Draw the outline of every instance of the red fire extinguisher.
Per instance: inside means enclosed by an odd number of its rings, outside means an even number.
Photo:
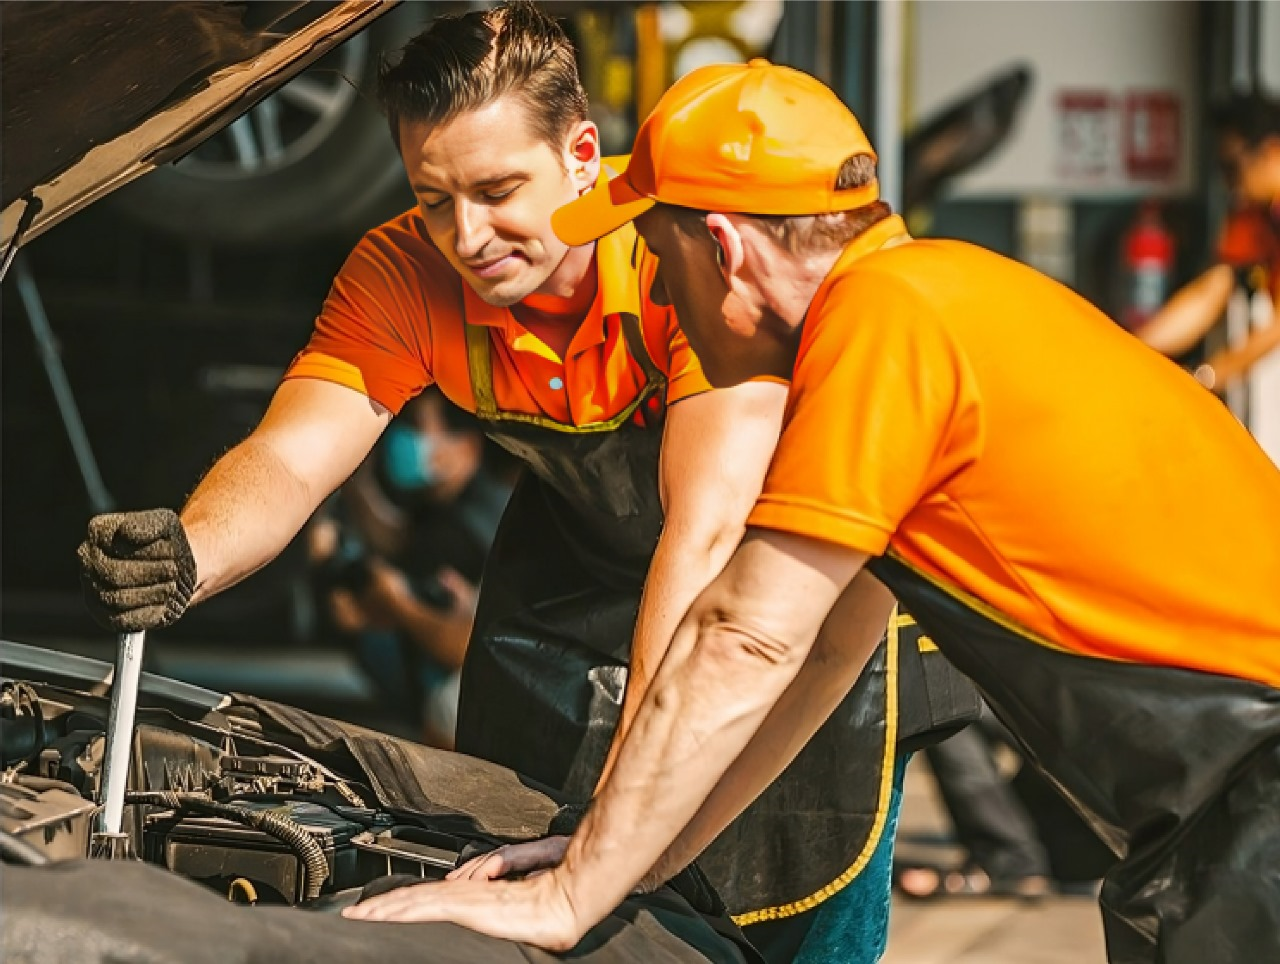
[[[1134,223],[1125,236],[1123,245],[1124,291],[1120,320],[1123,326],[1130,331],[1137,331],[1161,308],[1171,292],[1175,259],[1175,239],[1163,222],[1158,201],[1149,199],[1143,203]]]

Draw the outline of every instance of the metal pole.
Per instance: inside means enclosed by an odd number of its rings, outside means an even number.
[[[57,345],[35,282],[25,256],[19,256],[14,264],[17,287],[28,318],[38,352],[51,386],[58,409],[86,488],[91,509],[95,515],[111,511],[112,501],[101,476],[62,363]]]
[[[1257,83],[1254,68],[1255,35],[1258,31],[1257,10],[1253,0],[1235,0],[1232,11],[1232,21],[1233,33],[1232,37],[1231,86],[1235,92],[1248,92],[1254,89]]]
[[[113,680],[100,798],[103,808],[99,816],[97,833],[111,837],[121,835],[124,801],[132,752],[137,699],[143,660],[145,632],[120,634]]]
[[[878,175],[881,198],[890,204],[895,211],[900,211],[902,196],[902,87],[904,31],[904,0],[879,0],[877,7],[876,75],[875,94],[875,146],[878,158]]]

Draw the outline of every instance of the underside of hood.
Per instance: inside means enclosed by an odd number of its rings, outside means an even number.
[[[19,242],[26,242],[92,202],[158,166],[181,157],[329,51],[390,9],[398,0],[224,2],[185,0],[178,2],[8,2],[0,5],[0,83],[3,94],[0,243],[7,246],[33,197],[40,207]]]

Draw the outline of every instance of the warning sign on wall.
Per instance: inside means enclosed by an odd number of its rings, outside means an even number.
[[[1057,153],[1059,174],[1070,182],[1085,182],[1102,180],[1112,172],[1117,150],[1114,109],[1111,95],[1104,91],[1062,91],[1058,97]]]
[[[1182,148],[1180,100],[1177,95],[1163,91],[1130,91],[1119,94],[1101,90],[1065,90],[1058,94],[1057,157],[1058,174],[1067,182],[1077,184],[1112,184],[1171,183],[1177,179]]]
[[[1125,174],[1132,180],[1165,181],[1176,177],[1180,147],[1180,106],[1177,96],[1166,92],[1129,92],[1125,98],[1123,127]]]

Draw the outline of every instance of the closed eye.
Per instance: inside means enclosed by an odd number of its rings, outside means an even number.
[[[500,202],[512,196],[518,189],[522,185],[518,184],[504,190],[498,191],[488,191],[483,194],[483,198],[487,201],[494,203]]]

